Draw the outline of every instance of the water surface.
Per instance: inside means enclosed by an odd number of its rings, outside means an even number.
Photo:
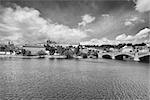
[[[150,86],[149,64],[134,62],[128,62],[113,60],[98,59],[66,60],[61,60],[39,59],[15,59],[0,59],[0,100],[149,100],[149,86]]]

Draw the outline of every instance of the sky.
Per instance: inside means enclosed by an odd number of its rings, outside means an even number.
[[[112,41],[116,43],[119,41],[144,41],[149,39],[148,34],[149,34],[150,6],[150,0],[0,0],[0,41],[8,41],[10,40],[16,43],[35,42],[42,42],[48,39],[53,40],[57,42],[72,43],[76,43],[86,41],[94,41],[92,40],[98,41],[102,43],[107,41],[112,43]],[[137,34],[142,34],[138,37]]]

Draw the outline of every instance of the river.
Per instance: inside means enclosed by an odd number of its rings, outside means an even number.
[[[13,58],[9,59],[0,59],[0,100],[149,100],[150,78],[150,68],[149,64],[136,62],[129,62],[113,60],[99,59],[88,59],[74,60],[76,59],[68,60],[59,60],[53,59],[55,60],[45,59],[21,59]]]

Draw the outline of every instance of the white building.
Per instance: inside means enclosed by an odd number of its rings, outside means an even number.
[[[133,47],[131,46],[125,46],[122,48],[122,52],[133,52]]]

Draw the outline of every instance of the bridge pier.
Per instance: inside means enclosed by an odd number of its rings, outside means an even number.
[[[137,57],[134,57],[134,61],[139,61],[141,60]]]
[[[113,54],[112,57],[113,61],[115,58],[115,56]]]
[[[102,53],[98,53],[98,58],[102,58]]]
[[[138,54],[139,53],[135,53],[134,60],[135,61],[140,61]]]

